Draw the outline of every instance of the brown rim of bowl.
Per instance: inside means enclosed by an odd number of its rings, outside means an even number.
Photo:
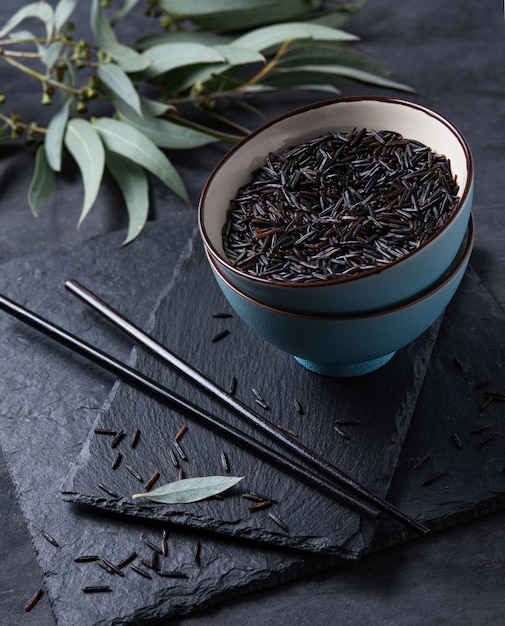
[[[473,183],[474,173],[473,159],[468,143],[457,127],[445,117],[435,111],[415,102],[398,98],[381,96],[351,96],[322,101],[301,107],[293,110],[273,119],[259,127],[247,135],[224,155],[212,171],[203,188],[198,205],[198,220],[200,232],[205,246],[209,253],[232,273],[257,283],[274,286],[304,289],[347,283],[378,274],[412,257],[439,236],[455,218],[466,201]],[[308,282],[274,281],[243,272],[235,267],[216,250],[209,237],[204,224],[203,209],[208,191],[215,176],[227,161],[244,145],[259,134],[282,120],[292,117],[304,112],[342,102],[359,102],[361,101],[375,101],[396,104],[418,110],[435,119],[448,128],[462,146],[465,156],[468,175],[465,187],[453,212],[447,221],[432,235],[417,248],[406,255],[384,266],[364,271],[352,276],[343,276],[328,280]]]
[[[384,308],[376,311],[354,315],[319,315],[299,313],[283,310],[261,302],[245,294],[227,280],[208,253],[207,249],[204,248],[207,258],[213,269],[228,288],[243,298],[262,308],[266,309],[285,316],[308,319],[325,321],[348,320],[356,320],[377,317],[411,307],[444,287],[453,277],[468,261],[473,249],[474,239],[474,223],[473,214],[471,214],[465,236],[459,250],[450,266],[434,286],[425,290],[419,295],[408,301],[389,308]],[[456,264],[455,261],[458,257],[461,257]]]

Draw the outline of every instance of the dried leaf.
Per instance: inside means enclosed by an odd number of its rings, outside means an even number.
[[[55,179],[55,175],[46,158],[44,146],[40,146],[37,150],[35,168],[28,194],[28,199],[31,210],[35,217],[39,217],[43,208],[51,197],[53,191]]]
[[[165,504],[171,504],[190,503],[202,500],[221,493],[232,487],[245,477],[217,476],[204,477],[188,478],[169,483],[149,492],[136,494],[132,495],[132,499],[142,498]]]

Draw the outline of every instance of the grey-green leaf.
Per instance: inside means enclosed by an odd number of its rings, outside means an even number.
[[[197,43],[184,43],[169,43],[151,47],[144,52],[144,56],[151,62],[148,68],[141,73],[140,79],[151,79],[176,68],[195,64],[210,63],[224,63],[225,59],[219,52],[212,47]]]
[[[221,493],[232,487],[245,477],[219,476],[204,477],[188,478],[169,483],[149,492],[136,494],[132,496],[133,499],[142,498],[165,504],[173,504],[190,503],[199,501]]]
[[[81,172],[84,186],[84,201],[78,224],[80,225],[93,205],[98,193],[103,175],[105,160],[105,150],[99,135],[91,124],[87,121],[83,119],[72,119],[67,125],[67,129],[64,138],[65,144],[75,160]]]
[[[76,7],[80,0],[60,0],[56,6],[54,11],[55,13],[55,24],[58,29],[61,29],[69,19]]]
[[[121,245],[126,245],[135,239],[143,229],[148,217],[149,205],[148,182],[147,177],[144,171],[140,166],[125,158],[115,153],[106,151],[106,167],[116,181],[124,198],[127,208],[129,219],[129,225],[127,236]]]
[[[54,25],[54,13],[52,8],[48,3],[35,2],[26,5],[19,9],[5,24],[0,30],[0,37],[2,37],[13,29],[24,20],[28,18],[37,18],[44,22],[46,30],[46,36],[48,40],[51,37]]]
[[[47,48],[45,52],[45,57],[44,59],[47,70],[51,70],[54,66],[59,57],[61,51],[63,46],[61,42],[52,42]]]
[[[137,72],[143,70],[149,66],[150,60],[146,58],[141,54],[129,47],[119,43],[115,34],[107,18],[106,14],[101,7],[100,0],[93,0],[91,11],[91,29],[100,47],[110,54],[125,72]]]
[[[54,172],[51,168],[46,158],[44,147],[40,146],[37,150],[34,174],[31,182],[28,194],[28,199],[31,210],[35,217],[39,216],[43,208],[47,203],[51,196],[54,188],[55,176]]]
[[[295,22],[283,23],[285,24],[272,25],[256,29],[239,37],[232,42],[234,46],[250,47],[259,51],[264,51],[274,46],[277,46],[286,41],[309,39],[319,40],[340,41],[355,41],[357,37],[344,31],[323,26],[316,24]]]
[[[61,171],[61,159],[64,134],[69,115],[69,107],[66,102],[61,109],[54,115],[49,124],[44,144],[47,160],[50,166],[53,170],[58,172]]]
[[[94,125],[102,139],[107,149],[128,158],[154,174],[180,197],[189,203],[189,198],[183,182],[178,173],[168,159],[155,144],[140,131],[122,121],[106,118],[99,118]]]
[[[108,86],[108,88],[129,105],[141,118],[142,112],[140,99],[139,95],[132,82],[125,72],[117,65],[111,63],[99,65],[97,72],[100,80]]]

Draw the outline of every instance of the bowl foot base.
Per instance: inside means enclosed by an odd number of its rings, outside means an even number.
[[[390,361],[395,354],[395,351],[388,354],[371,360],[358,363],[335,365],[318,363],[306,360],[298,357],[294,357],[301,365],[312,372],[326,376],[342,378],[347,377],[354,377],[370,373],[378,369]]]

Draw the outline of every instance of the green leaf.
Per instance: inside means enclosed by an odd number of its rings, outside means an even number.
[[[245,477],[219,476],[209,476],[183,479],[167,484],[149,492],[136,494],[132,495],[132,499],[142,498],[165,504],[172,504],[191,503],[199,501],[221,493],[232,487]]]
[[[169,32],[155,33],[143,37],[136,42],[136,47],[142,50],[159,45],[170,43],[198,43],[209,46],[229,44],[233,38],[203,31],[181,31],[176,32],[168,31]]]
[[[306,19],[313,4],[310,0],[278,0],[274,3],[269,0],[218,0],[199,0],[188,2],[177,0],[162,0],[159,5],[168,12],[178,17],[186,17],[193,23],[204,29],[214,31],[232,31],[249,29],[266,24],[291,20]]]
[[[52,8],[48,3],[35,2],[24,6],[17,11],[5,24],[0,30],[0,37],[2,37],[13,29],[24,20],[28,18],[37,18],[44,22],[46,30],[46,36],[48,40],[52,35],[54,24],[54,13]]]
[[[233,45],[252,48],[259,51],[265,51],[274,46],[278,46],[286,41],[313,39],[319,41],[323,40],[334,41],[354,41],[358,39],[357,37],[344,31],[315,24],[292,22],[276,25],[272,25],[256,29],[246,34],[239,37],[233,41]]]
[[[135,7],[139,2],[139,0],[124,0],[123,6],[117,10],[114,14],[111,19],[111,23],[114,25],[128,15]]]
[[[66,23],[72,14],[78,4],[79,0],[60,0],[55,8],[55,24],[58,29],[61,29]]]
[[[99,65],[97,72],[100,80],[108,86],[108,88],[129,105],[132,109],[136,111],[139,116],[142,116],[141,104],[139,95],[135,87],[130,79],[124,71],[116,64],[110,63]]]
[[[362,10],[368,0],[356,0],[355,2],[346,4],[338,7],[335,9],[319,10],[315,13],[316,17],[312,17],[308,20],[312,23],[317,23],[335,28],[342,26],[346,22],[354,15]]]
[[[150,61],[141,54],[126,46],[119,43],[106,15],[101,6],[100,0],[93,0],[91,10],[91,29],[100,47],[113,57],[120,67],[126,72],[135,72],[143,70],[149,66]]]
[[[117,154],[106,151],[106,167],[116,181],[124,198],[126,204],[129,217],[129,226],[127,236],[121,245],[126,245],[135,239],[143,229],[148,218],[149,204],[148,181],[143,169],[138,165],[127,159]]]
[[[189,203],[189,198],[183,182],[178,173],[168,159],[154,143],[140,131],[121,121],[107,118],[99,118],[94,125],[107,149],[128,158],[154,174],[181,198]]]
[[[57,172],[61,171],[61,159],[64,135],[69,115],[69,107],[66,102],[63,107],[54,115],[49,124],[44,144],[45,152],[48,162],[52,169]]]
[[[47,70],[50,71],[58,60],[61,51],[63,46],[62,42],[52,42],[47,48],[45,52],[45,56],[44,60]]]
[[[39,217],[43,208],[47,203],[51,196],[54,188],[55,176],[54,172],[50,167],[46,158],[45,150],[43,146],[39,146],[37,150],[34,174],[30,186],[28,194],[28,199],[31,210],[35,217]]]
[[[84,199],[83,206],[78,224],[79,226],[88,213],[94,203],[98,193],[103,175],[105,159],[105,151],[100,137],[94,128],[88,121],[81,119],[72,119],[67,125],[67,129],[64,138],[65,144],[75,160],[81,172],[84,185]]]
[[[144,56],[150,61],[150,66],[134,78],[138,80],[148,80],[165,73],[176,68],[190,65],[208,63],[225,63],[224,57],[212,47],[197,43],[168,43],[152,47],[148,49],[144,52]]]

